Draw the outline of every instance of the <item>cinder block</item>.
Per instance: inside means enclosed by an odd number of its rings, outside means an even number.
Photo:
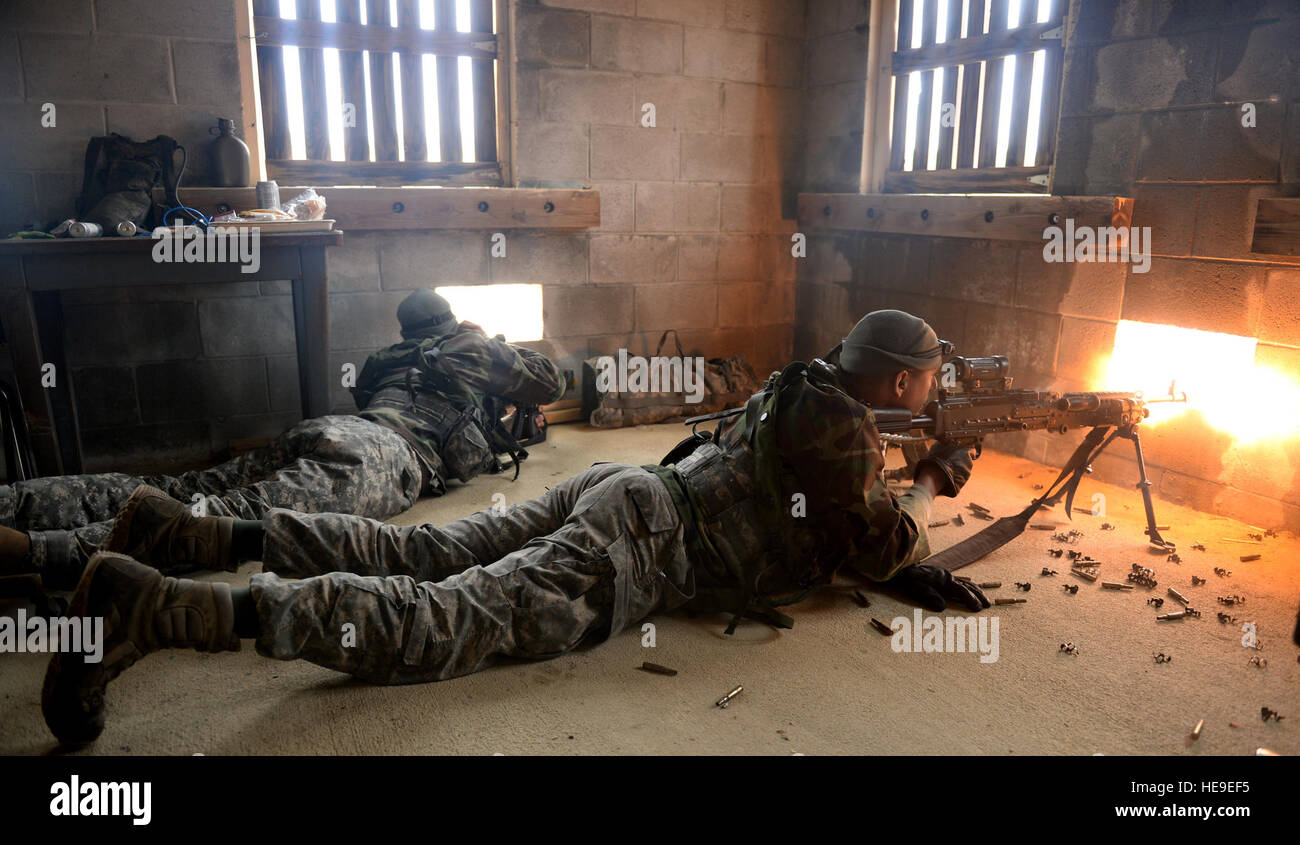
[[[971,355],[1007,354],[1010,359],[1012,374],[1019,377],[1023,374],[1032,373],[1049,377],[1055,375],[1057,355],[1062,320],[1061,316],[983,304],[970,304],[964,329],[966,347]]]
[[[942,239],[918,238],[867,234],[860,236],[859,279],[866,285],[882,289],[946,296],[952,295],[949,285],[949,277],[954,268],[941,266],[936,258],[932,258],[934,248]],[[997,290],[997,280],[988,283],[992,289]],[[948,248],[953,250],[954,244],[948,242]]]
[[[1156,38],[1110,44],[1097,50],[1093,64],[1091,110],[1102,111],[1144,109],[1209,101],[1214,82],[1214,60],[1218,33],[1202,32],[1185,36]]]
[[[720,22],[723,18],[725,0],[637,0],[637,17],[676,21],[681,23],[696,24],[703,22]]]
[[[1128,114],[1103,117],[1061,118],[1056,157],[1055,190],[1062,195],[1077,195],[1114,193],[1124,195],[1133,181],[1139,135],[1139,115]]]
[[[213,456],[209,421],[196,420],[131,426],[119,426],[81,430],[81,439],[87,472],[121,471],[132,467],[149,468],[187,463],[211,465]]]
[[[758,185],[723,185],[722,190],[722,209],[721,228],[725,231],[759,232],[770,231],[779,224],[781,217],[781,195],[778,187]]]
[[[1281,153],[1281,129],[1284,116],[1280,103],[1257,103],[1255,127],[1242,126],[1243,114],[1236,105],[1210,107],[1192,110],[1147,113],[1142,116],[1138,174],[1142,179],[1168,181],[1260,180],[1273,182],[1278,178]],[[1179,150],[1177,155],[1168,154],[1173,149]]]
[[[592,187],[600,192],[600,224],[589,231],[623,233],[635,230],[635,206],[636,182],[595,182]]]
[[[0,144],[6,151],[8,158],[7,167],[24,170],[47,170],[81,173],[86,147],[90,137],[104,134],[105,125],[103,107],[54,102],[54,126],[46,127],[41,124],[43,100],[34,100],[22,103],[0,103]]]
[[[806,125],[809,131],[819,135],[847,136],[855,132],[861,133],[863,128],[863,114],[865,106],[865,81],[854,81],[819,86],[809,89],[807,99]]]
[[[855,277],[859,247],[858,239],[854,236],[839,233],[809,232],[806,245],[806,257],[796,261],[800,281],[822,282],[827,283],[852,281]]]
[[[725,283],[718,285],[718,316],[717,323],[719,327],[789,324],[795,321],[795,293],[794,284],[757,282],[753,283]]]
[[[166,41],[160,39],[110,35],[79,36],[25,33],[21,37],[25,80],[28,97],[33,100],[68,101],[130,101],[142,103],[170,103],[174,101],[171,74],[171,59]]]
[[[667,282],[675,279],[677,248],[676,238],[664,236],[638,235],[592,235],[590,243],[590,277],[593,282],[626,283]]]
[[[682,29],[680,24],[593,15],[591,21],[591,63],[593,68],[667,74],[681,73],[682,67]]]
[[[6,3],[5,14],[0,21],[0,28],[31,31],[90,32],[94,27],[91,8],[91,0],[28,0],[24,2]]]
[[[860,33],[852,30],[820,38],[810,43],[808,55],[808,84],[810,88],[843,82],[866,81],[868,36],[865,30]]]
[[[543,290],[545,336],[570,338],[591,335],[624,333],[632,330],[633,324],[635,290],[629,287],[547,286]]]
[[[1104,361],[1108,360],[1114,348],[1116,326],[1114,322],[1065,317],[1062,321],[1060,344],[1056,371],[1058,376],[1082,382],[1094,388],[1102,387],[1097,381],[1103,374]]]
[[[1016,307],[1113,321],[1118,320],[1122,309],[1127,265],[1117,262],[1095,263],[1046,262],[1041,246],[1018,247],[1018,267],[1015,276],[1014,303]]]
[[[1249,251],[1254,235],[1254,226],[1258,199],[1300,194],[1300,188],[1289,189],[1273,185],[1209,185],[1201,188],[1196,208],[1195,234],[1192,249],[1193,255],[1202,256],[1259,260],[1260,256]]]
[[[407,291],[439,284],[460,284],[486,281],[490,278],[489,255],[491,232],[483,229],[466,232],[449,231],[396,233],[375,237],[378,255],[379,276],[383,290]],[[368,260],[359,258],[361,275],[369,271]]]
[[[1290,503],[1282,502],[1248,491],[1229,486],[1222,489],[1214,503],[1215,512],[1231,518],[1262,527],[1300,532],[1300,507]]]
[[[97,365],[196,357],[200,354],[199,330],[200,324],[193,302],[89,305],[64,305],[65,334],[76,341],[68,344],[66,349],[69,365]],[[114,328],[110,333],[103,330],[106,326]],[[247,302],[252,301],[236,299],[231,302]]]
[[[603,73],[586,70],[548,69],[542,71],[540,79],[541,115],[544,120],[558,122],[633,125],[638,122],[640,114],[639,102],[634,104],[634,88],[633,77],[627,74]]]
[[[636,13],[636,0],[540,0],[543,6],[576,10],[630,16]]]
[[[560,371],[569,370],[574,373],[576,381],[581,381],[583,362],[590,356],[587,338],[555,338],[519,343],[522,347],[539,352],[544,355],[555,364]],[[579,384],[575,389],[567,391],[563,398],[581,397],[581,388]]]
[[[178,103],[218,106],[222,109],[221,117],[230,117],[242,126],[242,116],[238,85],[231,83],[239,78],[240,71],[237,45],[234,40],[223,42],[172,39],[172,45],[175,67],[176,94]]]
[[[781,35],[789,37],[801,37],[804,33],[804,4],[790,0],[726,0],[724,22],[725,28]]]
[[[590,15],[582,12],[557,10],[519,5],[515,20],[516,56],[520,63],[550,66],[583,67],[587,65],[590,57]]]
[[[151,0],[113,0],[113,2],[97,4],[96,24],[99,31],[198,37],[233,41],[235,37],[234,10],[227,4],[215,4],[207,0],[170,0],[165,4],[159,4]]]
[[[637,285],[635,289],[636,329],[642,331],[652,331],[674,328],[681,330],[713,327],[717,321],[717,284],[652,284],[648,285]]]
[[[689,231],[717,231],[719,227],[719,186],[715,184],[675,183],[646,182],[638,184],[636,195],[636,227],[638,231],[684,232]]]
[[[1289,104],[1286,124],[1283,135],[1283,148],[1281,164],[1281,181],[1288,183],[1300,182],[1300,99],[1293,99]]]
[[[287,353],[295,351],[295,340],[292,302],[290,297],[207,299],[198,303],[199,326],[203,340],[203,354],[210,357]],[[331,334],[341,329],[338,303],[345,297],[331,297]]]
[[[1266,284],[1258,336],[1260,341],[1300,347],[1300,269],[1291,268],[1266,270]]]
[[[505,258],[489,258],[488,269],[494,283],[543,282],[551,284],[583,284],[587,281],[588,267],[588,238],[583,235],[560,233],[527,234],[508,232],[506,243],[507,250]]]
[[[137,425],[141,422],[137,402],[134,376],[131,367],[123,366],[87,367],[74,369],[73,378],[79,425],[84,428],[95,428]]]
[[[793,244],[791,234],[787,233],[758,235],[759,278],[767,281],[793,283],[797,277],[797,260],[791,252]]]
[[[822,0],[816,4],[808,4],[806,12],[805,32],[809,40],[855,28],[859,26],[865,27],[869,24],[870,10],[870,0]]]
[[[21,101],[24,97],[18,49],[18,36],[14,33],[0,32],[0,101]]]
[[[1174,325],[1190,328],[1255,337],[1265,285],[1264,271],[1261,267],[1241,264],[1229,264],[1211,261],[1155,258],[1148,274],[1130,273],[1126,283],[1123,319]]]
[[[296,355],[270,356],[265,357],[266,375],[269,397],[269,411],[274,412],[288,412],[301,409],[299,374]],[[336,367],[330,371],[331,385],[341,385],[342,371]],[[362,361],[355,361],[356,372],[359,374],[363,365]]]
[[[1244,100],[1274,96],[1290,91],[1295,94],[1295,45],[1300,42],[1300,17],[1260,25],[1236,27],[1223,30],[1220,42],[1217,69],[1217,84],[1214,90],[1215,100]]]
[[[381,240],[370,234],[349,235],[343,245],[326,251],[329,287],[332,292],[378,291],[380,286],[379,244]]]
[[[237,415],[265,413],[269,410],[265,360],[260,357],[191,361],[173,361],[138,365],[136,371],[141,417],[150,422],[195,419],[226,418]]]
[[[50,222],[57,222],[75,216],[75,203],[80,194],[82,178],[82,172],[35,172],[37,209],[40,220]]]
[[[844,137],[808,137],[804,143],[805,153],[802,159],[802,187],[807,192],[854,192],[858,190],[862,152],[861,135]]]
[[[1184,256],[1190,254],[1195,219],[1197,212],[1198,188],[1191,186],[1137,184],[1131,225],[1135,227],[1151,227],[1152,253],[1171,256]]]
[[[359,375],[367,358],[388,343],[380,346],[363,349],[346,349],[332,348],[329,354],[329,371],[331,375],[330,388],[331,413],[351,413],[358,410],[349,389],[342,385],[342,369],[345,364],[351,364]],[[400,338],[395,336],[391,342],[397,342]]]
[[[665,128],[630,128],[593,126],[591,130],[591,175],[592,179],[651,180],[671,181],[678,178],[679,152],[677,133]]]
[[[396,317],[397,307],[408,293],[402,292],[382,293],[348,294],[331,297],[330,306],[330,345],[332,350],[349,350],[358,349],[374,351],[400,341],[400,327]]]
[[[519,121],[518,125],[516,166],[521,177],[547,179],[572,179],[585,180],[589,174],[588,162],[589,156],[588,126],[564,123],[528,122]]]
[[[636,93],[635,104],[639,122],[644,114],[645,103],[654,104],[656,127],[692,131],[714,131],[718,129],[722,97],[722,84],[713,81],[674,76],[638,76],[636,83]]]
[[[713,134],[681,133],[681,170],[683,179],[697,181],[754,182],[762,180],[763,169],[760,157],[760,139],[750,136],[728,136]]]
[[[714,281],[749,281],[759,278],[759,239],[752,235],[694,236],[683,235],[679,237],[678,278],[683,281],[691,280]]]
[[[4,196],[4,203],[0,210],[0,231],[7,235],[9,232],[44,224],[38,214],[33,174],[28,172],[0,172],[0,196]]]
[[[706,29],[689,26],[685,28],[684,52],[684,72],[687,76],[750,82],[760,82],[763,73],[765,38],[758,34],[738,33],[720,29]]]
[[[955,299],[999,305],[1011,305],[1016,278],[1017,248],[1013,243],[955,238],[936,238],[934,242],[926,292]]]
[[[755,81],[765,85],[780,86],[798,89],[802,88],[804,75],[804,45],[802,40],[767,35],[763,44],[764,58],[761,75]]]
[[[828,134],[804,115],[805,95],[803,91],[777,87],[727,81],[722,86],[721,128],[724,133],[770,135]],[[861,132],[861,115],[862,103],[858,103],[859,120],[856,131]]]

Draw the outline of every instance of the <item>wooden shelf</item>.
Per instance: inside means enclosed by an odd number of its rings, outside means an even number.
[[[499,188],[404,187],[400,188],[314,186],[327,202],[327,217],[335,219],[337,228],[346,231],[444,229],[478,229],[501,230],[515,228],[578,230],[600,225],[600,195],[598,190]],[[230,188],[181,187],[180,194],[182,202],[207,214],[223,203],[235,210],[245,210],[257,207],[254,187]],[[305,187],[280,186],[281,201],[289,200]]]
[[[1023,195],[911,194],[800,194],[798,200],[798,222],[804,230],[841,230],[970,238],[1042,242],[1044,228],[1071,219],[1078,225],[1128,227],[1131,220],[1134,199],[1126,197],[1079,197]]]

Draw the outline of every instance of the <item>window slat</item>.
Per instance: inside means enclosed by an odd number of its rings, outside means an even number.
[[[940,123],[938,133],[938,141],[936,167],[941,170],[950,169],[956,129],[956,120],[960,114],[957,110],[957,97],[958,67],[953,66],[945,68],[942,90],[939,92],[940,100]],[[939,0],[947,5],[947,12],[944,30],[944,40],[949,43],[960,35],[962,0]],[[944,110],[952,104],[950,125],[944,124]]]
[[[375,154],[376,161],[391,162],[398,160],[393,59],[391,52],[370,50],[369,58],[370,82],[371,86],[370,99],[373,115]],[[390,22],[389,3],[385,0],[366,0],[367,19],[370,24],[376,26],[388,26]]]
[[[1033,23],[1011,30],[1005,28],[1005,1],[1002,5],[1002,13],[997,12],[998,1],[994,0],[994,14],[991,20],[991,26],[1000,23],[1000,29],[996,29],[984,36],[974,36],[942,44],[937,44],[896,53],[892,58],[893,72],[897,74],[980,60],[986,60],[1026,50],[1044,49],[1053,40],[1039,38],[1042,34],[1061,25],[1060,22]]]
[[[975,145],[980,96],[982,62],[976,61],[963,65],[962,100],[959,114],[960,124],[957,161],[957,168],[970,168],[974,166]],[[967,33],[973,34],[982,30],[986,7],[985,0],[969,0]]]
[[[472,63],[473,97],[473,111],[475,122],[475,159],[480,162],[497,160],[497,145],[495,120],[496,94],[493,61],[476,59]],[[470,0],[470,29],[476,32],[487,32],[493,30],[492,0]]]
[[[436,62],[441,158],[445,162],[459,162],[463,160],[460,120],[458,73],[458,60],[451,56],[439,56]],[[435,19],[436,29],[441,32],[456,32],[455,0],[435,0]]]
[[[286,46],[333,47],[343,51],[377,50],[383,52],[450,55],[490,59],[497,58],[497,36],[491,33],[436,32],[429,30],[412,30],[395,28],[388,25],[390,18],[386,12],[381,26],[368,16],[368,24],[364,25],[354,22],[323,22],[257,17],[254,21],[260,46]]]
[[[329,144],[327,115],[328,105],[325,86],[324,54],[320,48],[298,48],[303,104],[303,113],[306,156],[310,159],[323,160],[329,158]],[[296,11],[304,21],[318,21],[321,13],[320,0],[299,0]]]
[[[929,147],[933,91],[934,71],[921,72],[917,107],[915,145],[912,166],[913,170],[927,170]],[[921,30],[922,34],[921,48],[934,44],[938,0],[922,0]]]
[[[908,112],[909,90],[910,81],[908,75],[896,75],[894,79],[894,92],[889,171],[899,171],[903,169],[906,152],[906,128]],[[899,0],[897,22],[897,42],[895,49],[910,45],[911,41],[913,14],[913,5],[911,0]]]
[[[260,101],[262,116],[265,152],[266,158],[285,158],[289,153],[288,114],[284,65],[282,47],[258,49],[257,55],[260,89]],[[278,0],[254,0],[254,15],[279,16]]]
[[[401,70],[403,140],[404,159],[408,161],[428,161],[425,127],[422,56],[407,53],[400,58]],[[418,0],[398,0],[398,28],[418,31],[420,27]]]
[[[369,143],[367,131],[368,119],[368,109],[362,55],[360,51],[339,51],[339,56],[342,96],[344,103],[352,106],[353,125],[344,124],[345,159],[349,161],[369,161]],[[361,0],[337,0],[336,12],[339,22],[360,23]]]
[[[985,62],[985,76],[981,112],[981,125],[978,167],[994,167],[996,163],[997,143],[1001,109],[1001,99],[1005,59],[1000,58]],[[990,33],[1006,29],[1009,0],[991,0],[989,7],[990,11],[989,28]]]

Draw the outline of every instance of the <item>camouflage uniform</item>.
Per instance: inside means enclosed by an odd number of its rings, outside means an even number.
[[[265,520],[264,569],[251,583],[260,621],[259,654],[278,659],[303,659],[377,683],[410,683],[444,679],[477,671],[499,655],[545,659],[614,635],[653,612],[684,606],[715,610],[718,596],[734,593],[749,573],[760,572],[761,598],[774,598],[827,581],[841,563],[880,580],[928,553],[925,530],[930,500],[925,490],[896,499],[879,476],[883,463],[871,411],[840,392],[796,382],[782,392],[775,425],[755,441],[778,458],[788,490],[807,493],[807,516],[783,518],[758,502],[760,461],[735,434],[742,422],[733,423],[721,446],[703,445],[673,468],[598,464],[535,499],[495,512],[486,510],[440,528],[431,525],[398,527],[360,518],[329,514],[301,515],[275,510]]]
[[[375,388],[354,393],[360,412],[355,416],[330,416],[303,421],[265,446],[213,468],[176,476],[135,476],[119,473],[41,478],[0,487],[0,525],[28,532],[31,539],[31,562],[51,586],[71,586],[89,558],[106,538],[113,518],[136,486],[149,484],[188,504],[203,496],[204,514],[258,520],[274,507],[309,513],[338,512],[383,519],[410,508],[422,493],[442,494],[449,465],[463,481],[494,465],[496,456],[484,437],[483,396],[493,395],[516,401],[554,401],[564,390],[557,368],[542,355],[485,336],[476,325],[452,322],[439,338],[423,341],[426,349],[442,344],[442,354],[433,358],[442,387],[465,391],[467,408],[456,408],[432,391],[419,388],[421,404],[448,409],[460,426],[435,438],[407,408],[410,397],[403,387],[400,402],[392,401],[393,385],[404,377],[404,356],[414,341],[405,341],[375,354],[366,362],[359,384]],[[477,460],[474,470],[461,468]]]

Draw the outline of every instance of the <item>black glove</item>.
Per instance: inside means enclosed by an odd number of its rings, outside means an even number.
[[[938,441],[931,448],[925,457],[918,461],[914,471],[914,478],[919,475],[923,467],[934,467],[946,480],[946,484],[938,493],[943,496],[956,497],[971,475],[973,462],[970,452],[970,447],[950,441]]]
[[[887,583],[896,587],[925,608],[938,613],[945,610],[949,601],[958,602],[974,613],[990,606],[990,602],[975,584],[955,579],[949,571],[937,566],[921,564],[904,567]]]

